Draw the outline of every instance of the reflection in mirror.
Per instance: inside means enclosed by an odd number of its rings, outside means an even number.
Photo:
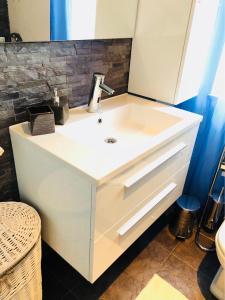
[[[132,38],[134,33],[135,23],[137,10],[138,0],[59,0],[51,0],[51,40],[72,40],[93,39]]]
[[[95,38],[95,34],[96,26],[95,26],[97,14],[97,2],[99,5],[99,0],[82,0],[84,1],[76,0],[63,0],[65,1],[57,0],[51,0],[50,6],[51,32],[51,40],[62,40],[89,39]],[[106,1],[109,5],[111,1]],[[79,30],[76,29],[79,28]]]
[[[0,42],[15,42],[26,41],[24,42],[33,41],[50,41],[50,0],[0,0]]]
[[[58,40],[69,40],[70,38],[69,25],[69,18],[70,14],[69,9],[69,0],[51,0],[50,3],[50,29],[51,27],[50,33],[51,31],[50,36],[51,40],[55,41]]]
[[[58,40],[58,41],[71,40],[98,39],[127,38],[133,38],[138,0],[0,0],[0,42],[17,42],[22,41],[26,42]]]
[[[30,41],[49,41],[50,39],[50,0],[8,0],[8,11],[9,18],[10,32],[18,34],[22,39],[22,40],[27,42]],[[2,0],[6,2],[7,0]]]

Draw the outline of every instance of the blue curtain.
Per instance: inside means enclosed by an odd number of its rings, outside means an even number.
[[[69,38],[69,5],[68,0],[50,0],[50,32],[51,40],[68,40]]]
[[[204,79],[198,96],[178,105],[178,107],[189,111],[203,115],[204,118],[201,124],[193,154],[191,163],[184,190],[185,193],[198,197],[202,203],[206,200],[215,170],[218,164],[219,159],[225,144],[225,99],[210,96],[216,73],[222,52],[224,47],[225,33],[225,26],[224,22],[225,18],[225,0],[220,0],[220,4],[217,17],[214,36]],[[221,189],[224,184],[224,181],[220,175],[219,185],[216,187]]]

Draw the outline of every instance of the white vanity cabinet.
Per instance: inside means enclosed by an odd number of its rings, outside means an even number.
[[[73,132],[82,128],[82,122],[86,122],[87,130],[82,131],[83,135],[91,134],[96,136],[96,143],[101,143],[97,136],[99,128],[93,124],[100,116],[93,114],[88,114],[84,108],[72,110],[69,123],[63,127],[57,126],[56,133],[40,136],[31,137],[27,123],[18,124],[10,127],[10,132],[12,143],[19,189],[21,199],[34,207],[39,211],[42,221],[42,238],[58,253],[90,282],[94,282],[165,210],[175,202],[182,192],[201,118],[200,116],[171,107],[125,94],[102,102],[102,117],[105,130],[109,132],[106,124],[113,118],[112,126],[122,126],[129,125],[125,133],[141,128],[141,120],[143,125],[140,132],[144,138],[144,143],[135,135],[136,144],[127,154],[126,145],[122,147],[123,139],[130,143],[126,135],[120,135],[121,143],[113,149],[113,145],[105,146],[104,141],[95,153],[94,146],[82,147],[74,140]],[[137,110],[146,112],[146,124],[142,113],[142,120],[133,118],[131,114],[136,114]],[[151,115],[157,116],[150,125],[148,114],[154,111]],[[158,130],[163,127],[159,122],[171,128],[164,128],[159,135]],[[68,134],[63,137],[63,129]],[[96,165],[96,155],[98,155],[98,162]],[[118,133],[124,130],[120,127]],[[68,138],[71,133],[73,138]],[[119,156],[117,161],[117,151]]]
[[[210,0],[140,0],[138,10],[135,35],[133,41],[131,60],[129,83],[129,92],[165,102],[173,104],[177,104],[187,100],[197,95],[202,82],[207,60],[209,53],[218,5],[218,0],[208,1]]]

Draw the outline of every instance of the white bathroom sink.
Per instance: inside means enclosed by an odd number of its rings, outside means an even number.
[[[94,151],[96,150],[100,153],[104,152],[114,156],[120,154],[122,150],[126,151],[132,147],[141,148],[144,144],[176,124],[183,119],[169,114],[150,107],[148,107],[134,103],[129,103],[105,112],[94,114],[90,114],[87,118],[61,127],[57,127],[56,131],[61,134],[73,140],[77,143],[90,148]]]
[[[46,151],[52,156],[65,162],[66,164],[76,168],[80,173],[96,183],[101,184],[113,176],[117,172],[121,171],[134,163],[135,160],[140,160],[170,141],[183,132],[199,123],[202,117],[170,106],[151,101],[147,101],[139,97],[124,94],[101,102],[102,113],[88,113],[86,107],[81,107],[70,110],[70,116],[68,122],[63,126],[56,126],[56,133],[37,136],[31,136],[28,123],[18,124],[10,127],[10,134],[21,138],[20,142],[36,144],[38,150]]]

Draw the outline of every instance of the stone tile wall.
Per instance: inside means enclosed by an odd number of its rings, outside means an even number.
[[[18,199],[17,185],[11,145],[8,131],[8,127],[13,124],[26,120],[26,107],[38,104],[48,100],[52,97],[52,91],[54,87],[57,87],[61,95],[67,95],[69,102],[71,108],[87,103],[91,85],[92,76],[94,72],[101,72],[106,74],[105,82],[116,91],[116,95],[127,91],[131,47],[132,39],[118,39],[113,40],[72,41],[66,42],[34,43],[0,44],[0,145],[6,150],[4,155],[0,159],[0,201],[13,200]]]

